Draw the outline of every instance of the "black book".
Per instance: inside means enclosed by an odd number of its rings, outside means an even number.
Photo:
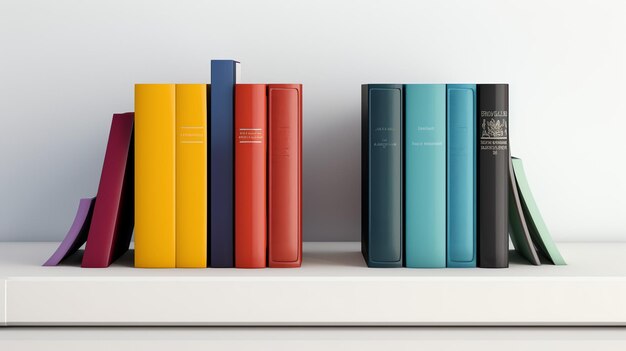
[[[477,118],[478,122],[478,150],[477,154],[478,178],[478,266],[485,268],[508,268],[508,253],[509,249],[508,228],[508,194],[509,172],[508,123],[508,111],[509,107],[508,90],[508,84],[479,84],[477,88],[478,106]]]

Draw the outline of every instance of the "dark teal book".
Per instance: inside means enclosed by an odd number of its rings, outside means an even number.
[[[476,100],[476,84],[447,84],[447,267],[476,267],[477,242],[476,237]]]
[[[446,268],[446,84],[409,84],[404,86],[405,92],[405,202],[405,257],[406,267],[421,268]]]
[[[207,240],[209,247],[209,262],[211,267],[234,267],[234,129],[234,91],[238,78],[239,62],[231,60],[211,60],[210,118],[210,146],[209,153],[210,161],[209,214],[210,240]]]
[[[403,141],[402,123],[403,119],[403,86],[394,84],[371,84],[362,86],[362,172],[362,253],[369,267],[401,267],[403,262],[403,231],[402,227],[403,199],[402,157]]]

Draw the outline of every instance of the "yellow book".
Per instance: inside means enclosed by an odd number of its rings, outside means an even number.
[[[177,128],[176,153],[176,267],[203,268],[207,266],[207,106],[207,84],[176,84],[176,124]]]
[[[150,268],[161,268],[176,267],[176,200],[175,195],[176,158],[175,84],[136,84],[135,89],[135,267]]]

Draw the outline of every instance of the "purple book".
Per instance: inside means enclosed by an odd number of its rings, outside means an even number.
[[[96,197],[92,198],[84,198],[80,200],[78,209],[71,227],[63,240],[57,249],[47,261],[42,266],[56,266],[64,259],[74,253],[86,242],[88,234]]]

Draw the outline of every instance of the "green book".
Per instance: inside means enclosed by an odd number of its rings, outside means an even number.
[[[532,239],[541,253],[555,265],[565,265],[566,263],[556,246],[541,215],[530,189],[523,167],[521,159],[516,158],[512,158],[512,164],[525,218]]]
[[[517,187],[517,183],[511,160],[509,158],[509,194],[508,198],[509,218],[509,234],[516,251],[533,265],[540,265],[541,263],[530,235],[523,208]]]

